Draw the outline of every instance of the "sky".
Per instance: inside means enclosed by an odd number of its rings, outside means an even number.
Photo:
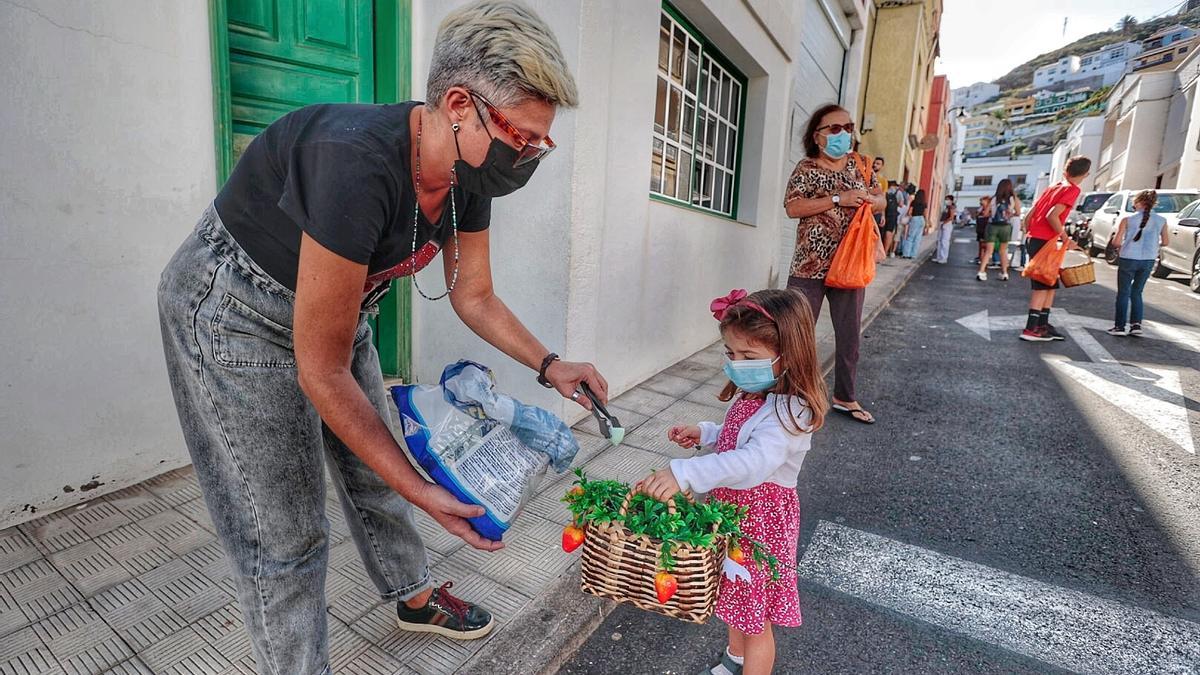
[[[992,81],[1032,58],[1058,48],[1086,35],[1111,28],[1127,13],[1143,20],[1168,12],[1173,13],[1182,5],[1181,0],[944,0],[944,13],[941,26],[941,57],[935,72],[948,75],[951,87],[967,86],[979,81]],[[1064,37],[1063,31],[1064,18],[1068,19]]]

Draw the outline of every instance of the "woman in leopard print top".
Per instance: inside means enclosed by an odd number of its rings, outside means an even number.
[[[806,156],[796,167],[788,182],[784,204],[788,217],[798,218],[797,237],[788,286],[806,295],[815,317],[819,316],[823,300],[828,297],[835,331],[836,353],[833,409],[863,423],[874,423],[874,417],[857,402],[855,388],[862,306],[866,289],[839,289],[826,287],[824,281],[833,257],[859,206],[869,202],[878,213],[885,209],[885,199],[876,177],[871,173],[869,181],[865,180],[858,165],[861,158],[849,150],[853,141],[854,126],[850,114],[839,106],[830,104],[818,109],[807,125],[804,141]],[[881,260],[884,252],[880,244],[876,257]]]

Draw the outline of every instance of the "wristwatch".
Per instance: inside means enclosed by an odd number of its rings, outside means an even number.
[[[840,195],[837,194],[833,194],[831,198],[834,205],[836,206],[840,205]]]

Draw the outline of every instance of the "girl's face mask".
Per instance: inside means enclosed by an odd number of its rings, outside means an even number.
[[[759,393],[774,387],[778,380],[774,372],[774,366],[779,360],[779,356],[774,359],[732,360],[727,357],[724,364],[724,371],[734,385],[743,391],[751,393]]]

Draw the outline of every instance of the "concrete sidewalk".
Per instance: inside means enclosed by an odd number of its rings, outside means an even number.
[[[0,673],[7,675],[102,673],[254,674],[254,665],[228,569],[190,466],[0,532]],[[418,524],[428,546],[435,582],[454,581],[454,593],[490,607],[501,623],[488,639],[467,643],[397,631],[393,604],[380,602],[360,562],[332,487],[327,504],[331,543],[327,591],[331,660],[335,672],[357,674],[552,673],[613,607],[578,590],[577,555],[566,555],[559,546],[561,528],[570,519],[560,499],[573,479],[569,474],[549,477],[507,538],[507,549],[491,556],[468,548],[418,511]],[[673,424],[724,416],[716,395],[725,381],[720,372],[722,348],[714,344],[615,399],[611,408],[629,432],[622,447],[610,448],[590,417],[575,427],[582,449],[576,463],[592,476],[633,481],[687,453],[666,441],[666,429]],[[882,266],[866,297],[864,324],[876,315],[917,269],[913,262],[893,260]],[[822,364],[833,362],[833,335],[827,317],[817,326]],[[918,261],[928,257],[931,240],[928,236]]]

